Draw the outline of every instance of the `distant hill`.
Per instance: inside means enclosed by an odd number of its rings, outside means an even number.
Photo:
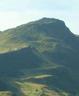
[[[20,87],[20,91],[23,88],[21,96],[26,96],[26,94],[23,90],[28,90],[28,92],[32,89],[33,93],[27,93],[31,95],[27,95],[28,96],[38,96],[38,95],[33,95],[35,91],[35,94],[38,94],[39,92],[44,95],[39,95],[41,96],[79,96],[79,71],[79,37],[72,33],[69,29],[65,24],[64,21],[52,18],[42,18],[42,19],[25,24],[19,26],[15,28],[6,30],[4,32],[0,32],[0,75],[3,86],[7,84],[8,86],[6,87],[8,88],[4,87],[1,89],[6,89],[9,91],[10,91],[18,96],[18,94],[20,94],[18,90],[19,90]],[[31,87],[35,86],[35,89],[36,91]],[[28,85],[31,88],[29,89],[28,89]],[[41,93],[41,88],[43,88]],[[54,93],[58,95],[53,95]],[[26,86],[24,85],[25,83],[26,85]],[[42,83],[42,87],[41,85]]]

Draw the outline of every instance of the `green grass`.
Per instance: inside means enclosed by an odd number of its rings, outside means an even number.
[[[16,82],[19,87],[20,89],[21,87],[21,91],[23,94],[23,96],[69,96],[69,94],[65,92],[61,92],[61,93],[54,90],[49,90],[47,86],[42,84],[33,83],[27,82]]]
[[[33,78],[37,79],[41,78],[39,79],[43,78],[50,77],[53,75],[45,74],[43,75],[41,75],[33,77]]]
[[[12,93],[8,91],[0,91],[0,96],[12,96]]]

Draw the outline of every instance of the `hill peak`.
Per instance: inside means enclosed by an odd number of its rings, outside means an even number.
[[[30,24],[46,24],[59,23],[63,23],[61,24],[65,25],[64,21],[58,19],[52,18],[50,18],[44,17],[40,19],[29,23]]]
[[[72,38],[73,34],[71,32],[67,27],[64,22],[64,21],[58,19],[52,18],[42,17],[44,18],[42,18],[38,20],[34,21],[24,24],[12,29],[7,30],[3,32],[5,35],[6,37],[6,33],[9,37],[10,36],[9,38],[14,41],[15,40],[20,40],[24,42],[29,40],[33,40],[31,41],[36,40],[37,40],[41,38],[45,38],[43,37],[48,38],[46,37],[50,38],[49,37],[58,39],[65,40],[66,38],[66,40],[70,38]]]

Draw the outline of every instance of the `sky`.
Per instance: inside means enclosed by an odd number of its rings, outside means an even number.
[[[76,34],[79,34],[79,29],[78,31],[79,23],[79,0],[0,0],[0,30],[6,30],[6,29],[15,27],[19,25],[24,24],[30,21],[33,21],[39,19],[43,17],[56,18],[62,20],[66,23],[67,27],[69,27],[72,32]]]

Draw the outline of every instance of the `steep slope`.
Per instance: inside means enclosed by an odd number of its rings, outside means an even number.
[[[7,86],[9,90],[13,93],[19,93],[15,96],[19,96],[17,95],[21,92],[16,92],[12,90],[12,85],[14,85],[13,89],[16,90],[16,85],[18,89],[19,88],[23,89],[19,91],[25,92],[23,91],[25,90],[32,90],[33,92],[33,94],[29,93],[30,95],[27,96],[36,96],[38,95],[33,95],[39,93],[41,88],[46,90],[42,90],[42,92],[44,91],[41,96],[53,96],[53,91],[57,94],[59,94],[55,96],[79,96],[79,91],[78,93],[79,87],[79,42],[79,38],[75,35],[68,29],[63,21],[57,19],[47,18],[42,18],[42,19],[25,24],[12,29],[5,30],[5,31],[0,33],[0,70],[1,82],[5,81],[4,82],[3,85],[9,83],[7,84],[11,86]],[[36,86],[37,87],[33,90],[32,86]],[[11,83],[13,82],[17,82],[17,84]],[[28,85],[30,88],[28,89]],[[24,92],[24,95],[25,96],[26,95]],[[38,87],[41,86],[42,84],[42,87]],[[33,91],[36,90],[38,91]]]
[[[71,33],[69,29],[66,27],[64,22],[60,20],[55,19],[43,18],[39,20],[34,22],[31,22],[27,24],[22,25],[12,29],[6,30],[0,34],[0,50],[2,47],[2,50],[7,48],[9,50],[13,49],[14,46],[14,48],[17,47],[19,48],[20,47],[28,46],[30,41],[31,43],[34,42],[36,43],[36,41],[39,42],[41,42],[42,39],[42,41],[46,41],[46,42],[50,40],[50,41],[54,42],[52,41],[56,42],[56,41],[60,43],[64,43],[69,46],[72,45],[72,47],[79,47],[78,42],[79,41],[75,39],[77,39],[75,35]]]
[[[30,46],[36,49],[39,53],[40,55],[41,53],[45,56],[44,57],[49,59],[49,62],[51,59],[51,63],[53,60],[53,62],[64,65],[67,67],[69,67],[71,70],[71,66],[76,71],[78,71],[78,67],[79,59],[78,60],[79,54],[78,56],[79,50],[78,51],[79,47],[79,39],[68,29],[63,21],[56,19],[46,18],[42,18],[42,19],[22,25],[12,29],[7,30],[2,33],[1,32],[0,39],[0,48],[1,52],[9,51],[14,50],[18,50],[18,49]],[[76,74],[79,72],[74,73]],[[76,77],[78,77],[77,75]]]
[[[23,70],[30,69],[43,68],[41,67],[48,65],[45,63],[47,63],[44,59],[43,61],[43,57],[42,59],[40,55],[39,57],[39,53],[38,55],[37,52],[33,49],[29,47],[27,48],[20,49],[16,51],[15,51],[2,54],[0,54],[0,76],[5,77],[9,76],[13,77],[11,76],[17,77],[15,76],[23,74],[21,73]]]

